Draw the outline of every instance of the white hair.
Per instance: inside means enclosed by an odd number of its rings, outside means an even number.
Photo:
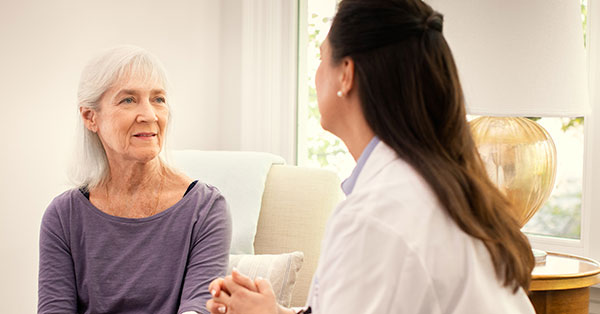
[[[166,73],[160,61],[154,55],[139,47],[127,45],[112,48],[107,50],[90,60],[82,72],[77,93],[77,109],[79,114],[80,108],[85,107],[98,111],[100,107],[100,100],[105,92],[122,79],[126,79],[134,75],[143,79],[162,84],[164,90],[168,92],[168,85]],[[79,188],[92,189],[109,178],[109,166],[106,153],[98,135],[86,128],[80,115],[77,131],[76,158],[70,176],[71,181]],[[163,139],[163,149],[165,143]]]

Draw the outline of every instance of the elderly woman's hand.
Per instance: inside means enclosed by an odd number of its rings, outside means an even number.
[[[213,280],[209,286],[209,290],[213,298],[217,298],[222,297],[222,294],[229,296],[229,292],[225,286],[225,278],[218,278]],[[226,305],[221,303],[216,302],[214,299],[209,299],[206,304],[207,309],[213,314],[221,314],[226,313]],[[235,268],[233,271],[236,272]],[[226,277],[231,277],[230,275]]]
[[[266,280],[258,278],[254,281],[238,272],[237,270],[233,270],[231,276],[214,280],[209,288],[214,298],[207,302],[207,309],[213,314],[268,314],[293,313],[277,305],[276,299],[270,283]]]

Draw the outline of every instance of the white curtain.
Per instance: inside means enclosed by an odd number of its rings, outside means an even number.
[[[241,111],[241,135],[240,148],[243,150],[268,152],[282,156],[290,164],[294,164],[296,160],[297,63],[298,5],[297,0],[254,0],[252,1],[243,1],[242,20]]]

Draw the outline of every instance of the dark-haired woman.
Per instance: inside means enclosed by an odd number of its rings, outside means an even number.
[[[319,266],[315,274],[307,303],[313,313],[400,313],[421,314],[444,313],[535,313],[526,295],[534,262],[527,239],[520,231],[517,221],[509,215],[510,205],[488,179],[474,144],[465,115],[463,95],[452,55],[442,33],[443,18],[421,0],[342,0],[326,41],[321,46],[321,63],[315,77],[322,126],[342,139],[357,162],[355,170],[342,186],[347,198],[334,212],[326,229]],[[234,271],[233,277],[215,280],[211,285],[212,299],[206,304],[211,313],[293,313],[275,304],[272,290],[265,280],[252,281]]]

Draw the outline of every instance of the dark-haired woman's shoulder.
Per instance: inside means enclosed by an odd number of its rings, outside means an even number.
[[[489,253],[481,241],[465,233],[450,217],[424,179],[407,163],[398,157],[392,162],[388,163],[367,181],[355,187],[354,191],[347,200],[344,225],[354,225],[357,230],[355,233],[360,234],[360,230],[370,230],[362,233],[382,234],[379,239],[364,245],[379,247],[391,261],[404,266],[392,271],[388,269],[380,274],[370,274],[384,278],[390,276],[395,278],[399,284],[397,290],[403,292],[398,295],[414,295],[414,300],[418,300],[417,291],[432,298],[430,303],[437,303],[440,309],[455,309],[451,313],[534,313],[525,292],[521,289],[515,294],[509,287],[504,287],[496,275]],[[346,239],[345,243],[358,243],[358,239]],[[354,252],[364,249],[353,247]],[[408,308],[407,312],[416,313]],[[420,305],[416,301],[415,308]]]

